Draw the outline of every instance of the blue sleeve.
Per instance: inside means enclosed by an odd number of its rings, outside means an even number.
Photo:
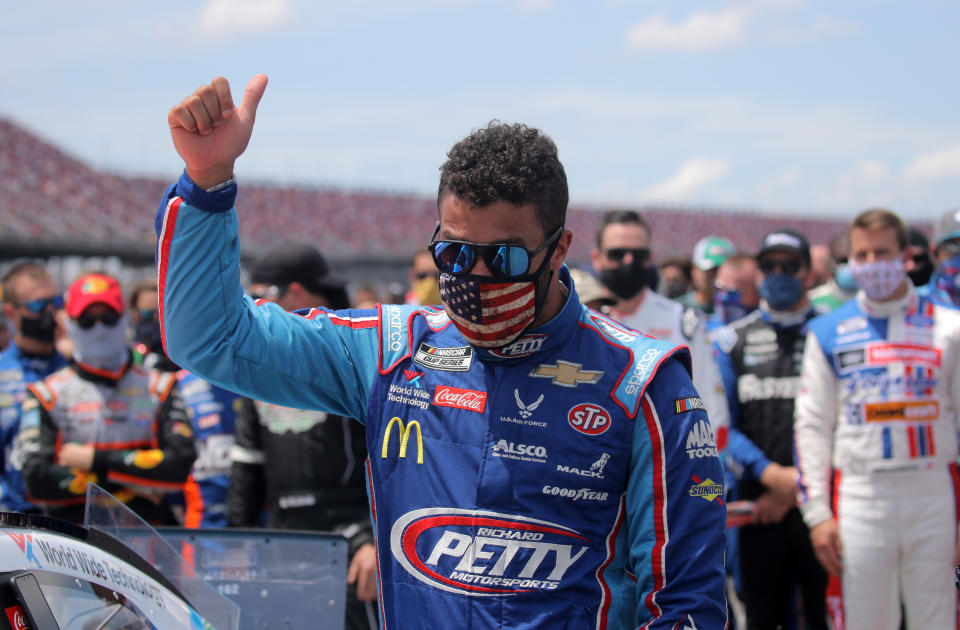
[[[737,479],[759,480],[760,476],[770,461],[758,447],[746,436],[739,430],[740,409],[737,383],[738,379],[733,361],[729,353],[721,350],[717,354],[717,360],[727,398],[730,415],[730,428],[726,451],[724,456],[729,468]]]
[[[240,278],[240,250],[237,212],[233,205],[237,192],[236,183],[212,193],[199,188],[184,174],[160,202],[156,224],[158,236],[157,257],[161,325],[167,354],[179,365],[217,385],[246,396],[291,407],[322,410],[363,420],[370,392],[378,370],[379,332],[379,311],[310,312],[309,316],[294,315],[269,302],[259,306],[243,294]]]
[[[709,419],[703,409],[694,408],[678,412],[680,400],[698,396],[687,372],[678,361],[670,360],[658,371],[643,397],[634,432],[631,467],[627,491],[627,521],[630,551],[630,565],[637,578],[637,617],[641,628],[673,629],[679,627],[724,628],[726,624],[725,574],[724,561],[726,526],[723,473],[718,457],[709,449],[699,448],[688,451],[688,445],[712,441]]]

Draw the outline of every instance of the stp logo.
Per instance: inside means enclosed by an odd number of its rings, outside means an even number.
[[[603,408],[597,405],[589,403],[581,403],[571,408],[568,413],[568,421],[571,427],[582,433],[589,435],[598,435],[603,433],[611,426],[611,418],[608,412]]]
[[[448,508],[425,508],[408,512],[394,522],[390,536],[391,552],[398,563],[414,578],[436,589],[476,597],[499,596],[558,589],[568,571],[588,550],[587,540],[576,531],[561,525],[533,518],[486,511]]]

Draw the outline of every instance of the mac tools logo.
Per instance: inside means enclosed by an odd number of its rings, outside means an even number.
[[[568,571],[588,549],[587,540],[576,531],[547,521],[493,512],[445,508],[426,508],[409,512],[398,519],[392,527],[390,540],[392,553],[397,562],[417,580],[443,591],[479,597],[504,595],[558,589]]]

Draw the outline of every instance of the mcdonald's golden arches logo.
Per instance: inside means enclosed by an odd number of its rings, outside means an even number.
[[[399,426],[398,430],[400,438],[399,457],[405,459],[410,436],[412,431],[416,428],[417,460],[417,464],[423,464],[423,447],[421,427],[418,421],[410,421],[405,425],[403,421],[398,417],[393,417],[387,424],[382,443],[381,457],[385,459],[387,457],[392,429],[395,423]]]

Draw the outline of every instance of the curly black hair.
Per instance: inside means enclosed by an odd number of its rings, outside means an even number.
[[[568,200],[567,180],[555,143],[540,130],[521,124],[508,124],[493,120],[486,127],[475,131],[452,147],[447,156],[447,161],[440,167],[441,175],[437,199],[438,207],[444,195],[451,193],[475,208],[483,208],[499,200],[518,205],[533,203],[537,222],[547,235],[564,225]]]

